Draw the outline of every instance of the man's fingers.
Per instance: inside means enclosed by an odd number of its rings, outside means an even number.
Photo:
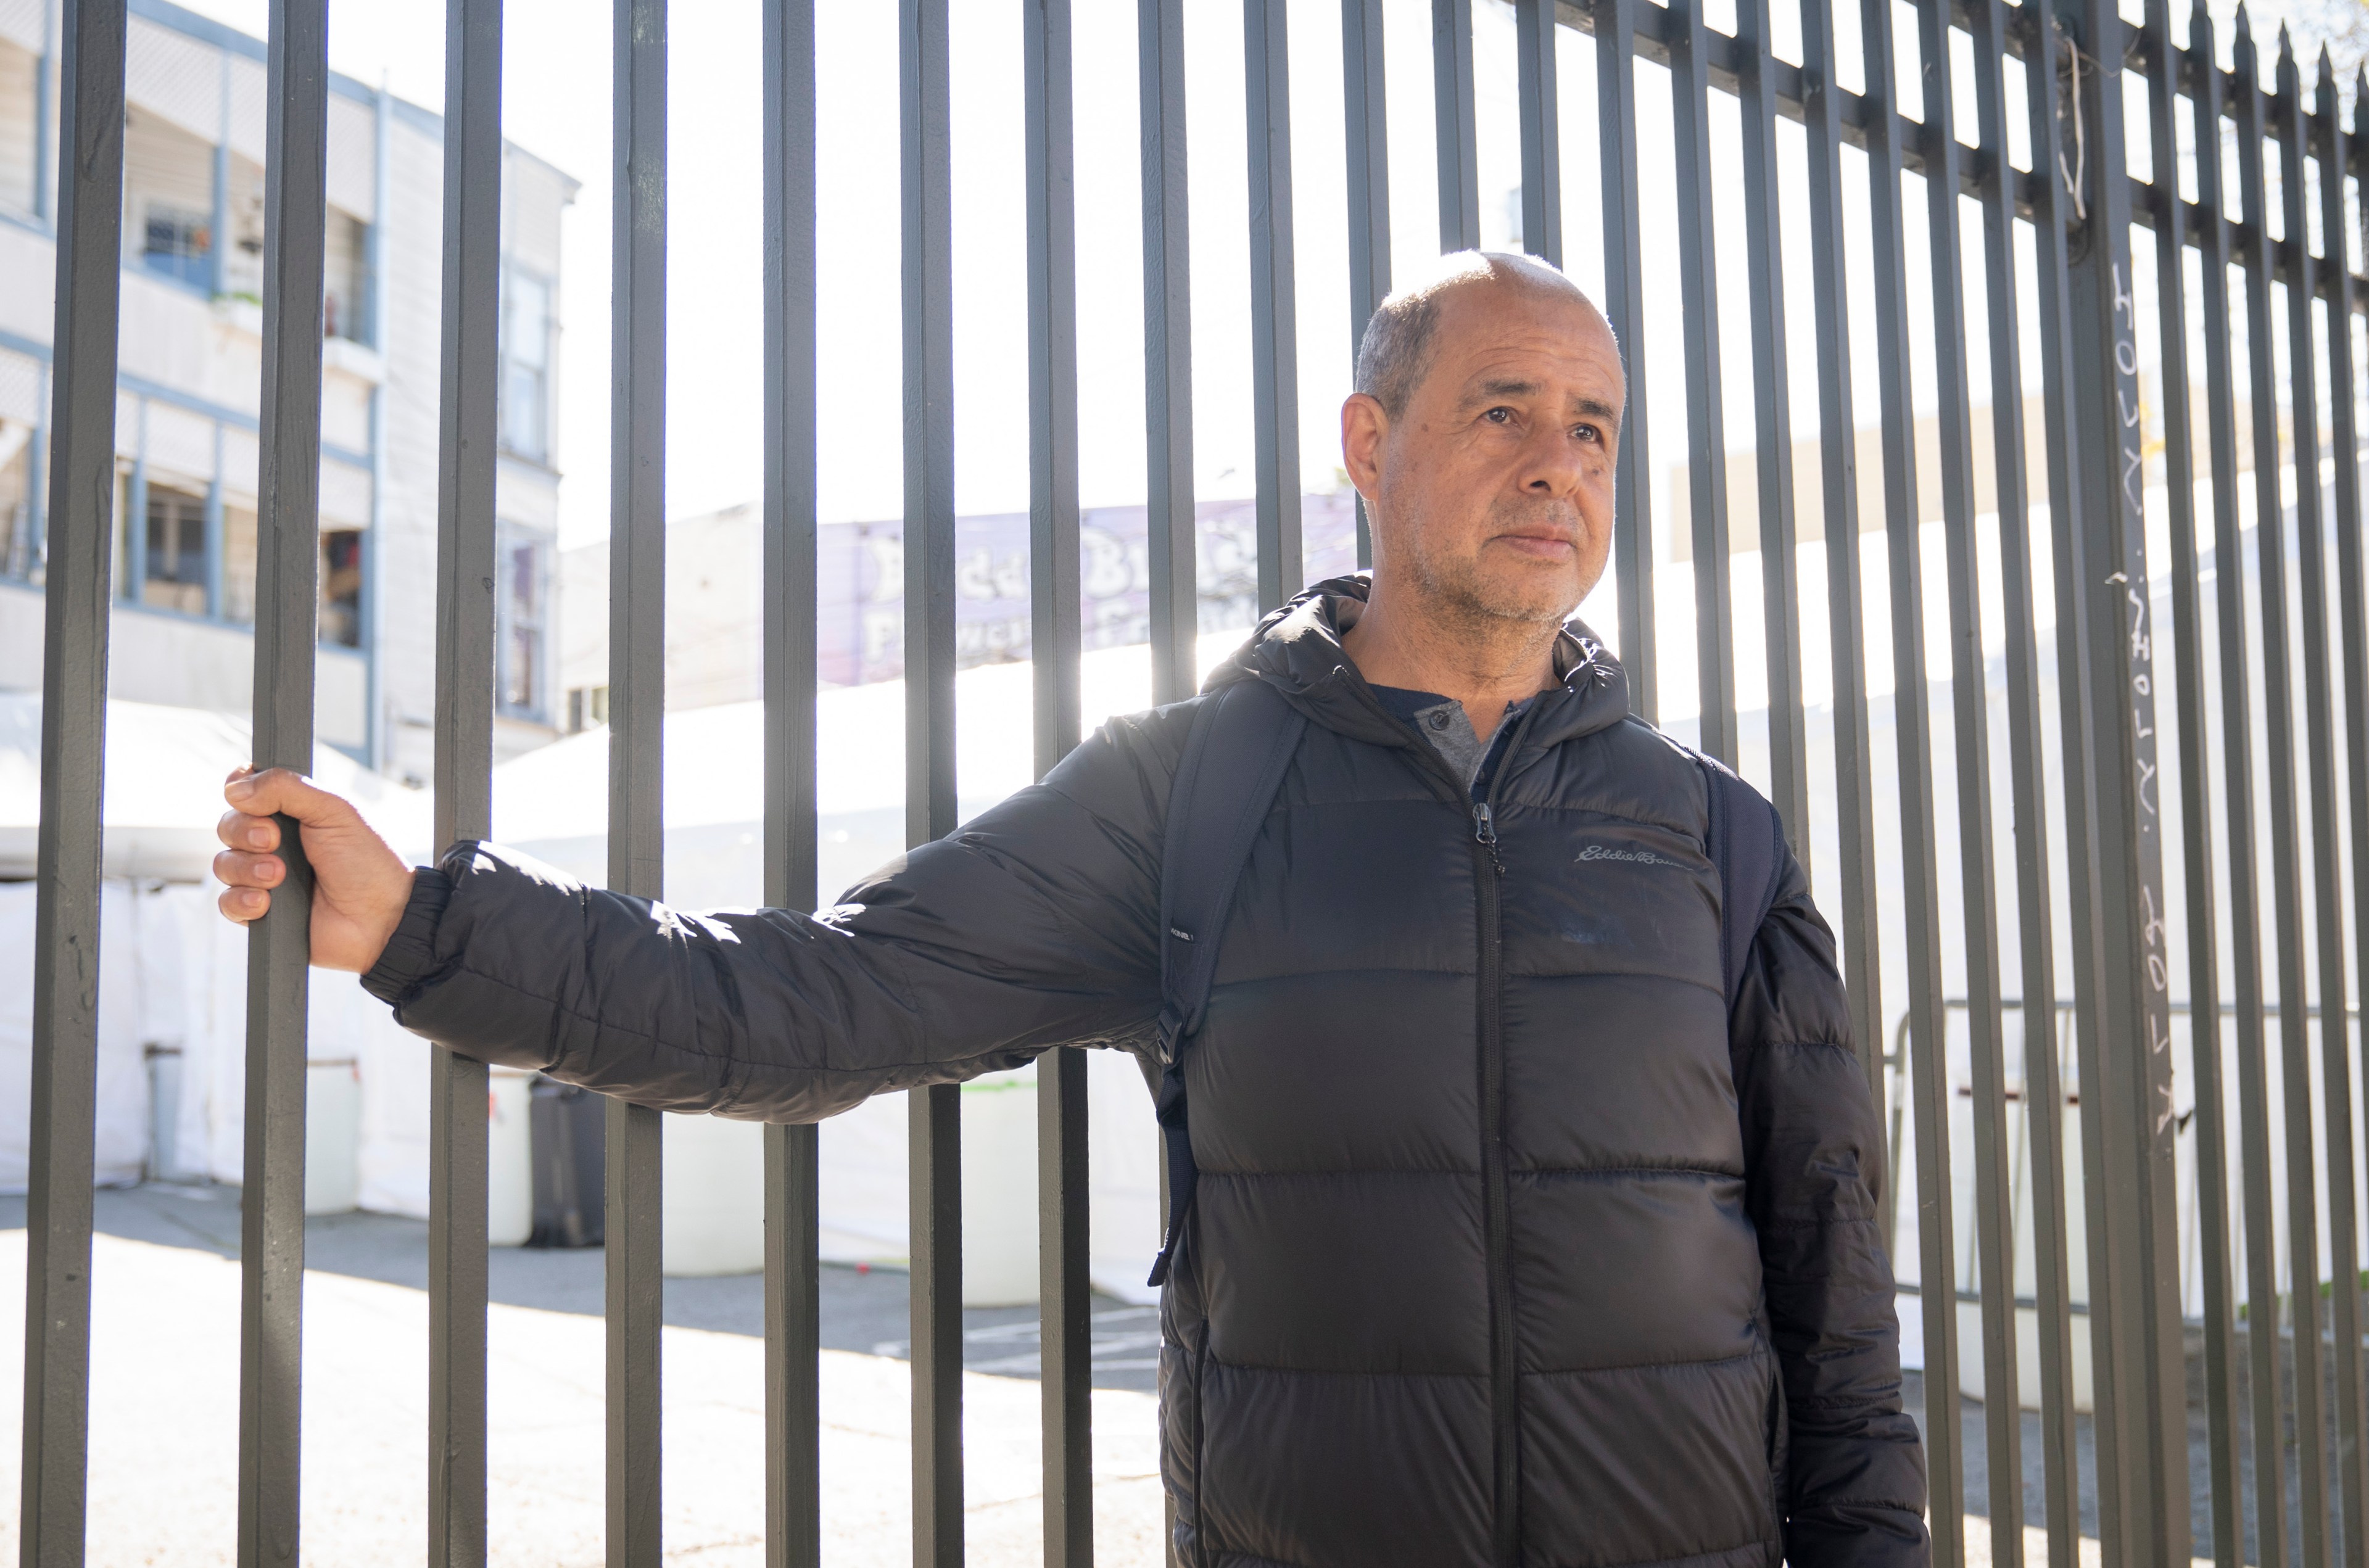
[[[269,816],[257,816],[235,809],[223,814],[217,825],[217,836],[223,844],[235,850],[269,852],[279,848],[280,829],[277,821]]]
[[[256,773],[235,772],[225,784],[224,797],[235,811],[253,816],[285,814],[308,826],[339,824],[355,819],[355,812],[346,800],[323,789],[293,769],[275,768]]]
[[[254,853],[226,849],[214,857],[212,867],[216,879],[232,887],[268,888],[279,885],[286,876],[285,864],[275,855]]]
[[[268,910],[270,895],[258,889],[234,887],[223,893],[218,899],[218,908],[225,917],[237,923],[246,923],[261,917]]]

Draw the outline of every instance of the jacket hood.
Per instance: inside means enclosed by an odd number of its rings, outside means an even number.
[[[1244,645],[1213,670],[1203,689],[1213,691],[1240,680],[1264,680],[1311,721],[1353,738],[1381,745],[1410,746],[1419,738],[1383,707],[1346,654],[1341,638],[1364,612],[1371,584],[1370,573],[1359,572],[1320,582],[1262,618]],[[1630,700],[1625,672],[1608,647],[1585,624],[1573,619],[1558,636],[1554,664],[1562,676],[1561,686],[1541,692],[1524,750],[1552,745],[1609,727],[1630,715]]]

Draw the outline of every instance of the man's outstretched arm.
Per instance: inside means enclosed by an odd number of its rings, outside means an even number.
[[[231,794],[218,864],[226,915],[254,919],[282,878],[270,811],[297,818],[315,876],[315,961],[359,970],[406,1026],[468,1057],[534,1069],[645,1104],[771,1120],[811,1120],[848,1108],[871,1093],[964,1078],[1023,1062],[1055,1043],[1133,1045],[1157,1013],[1158,841],[1173,756],[1161,715],[1108,726],[1046,781],[876,873],[818,917],[780,910],[684,911],[590,887],[489,844],[457,843],[435,868],[406,868],[342,802],[291,774],[266,774]]]
[[[1734,1048],[1751,1211],[1758,1234],[1770,1334],[1780,1361],[1789,1413],[1785,1532],[1788,1561],[1799,1568],[1909,1568],[1928,1562],[1924,1459],[1917,1429],[1902,1405],[1894,1279],[1883,1242],[1883,1166],[1881,1126],[1851,1042],[1848,1000],[1835,963],[1833,937],[1811,902],[1801,867],[1788,857],[1779,898],[1756,941],[1734,1010]]]

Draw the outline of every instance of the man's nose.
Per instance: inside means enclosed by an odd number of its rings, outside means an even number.
[[[1584,468],[1584,453],[1576,441],[1561,426],[1546,425],[1534,431],[1522,448],[1520,486],[1528,493],[1540,497],[1566,497],[1575,494],[1580,486]]]

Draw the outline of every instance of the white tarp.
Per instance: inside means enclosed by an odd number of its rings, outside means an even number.
[[[98,989],[96,1166],[100,1185],[128,1185],[140,1180],[147,1149],[149,1097],[142,1036],[144,994],[138,934],[142,913],[138,890],[129,884],[109,882],[102,890]],[[23,1194],[28,1184],[36,889],[31,883],[0,884],[0,1193]]]
[[[690,910],[751,906],[762,900],[763,708],[753,702],[668,714],[665,725],[665,889],[669,900]],[[887,682],[823,691],[817,700],[819,894],[825,902],[903,850],[904,685]],[[1152,1299],[1142,1281],[1159,1242],[1158,1142],[1147,1093],[1133,1059],[1100,1051],[1090,1054],[1092,1273],[1097,1287],[1136,1299]],[[900,1095],[875,1100],[822,1125],[819,1160],[822,1253],[836,1261],[901,1260],[908,1251],[908,1112]],[[606,879],[608,732],[595,729],[521,756],[495,771],[495,837],[589,882]],[[1034,781],[1031,666],[1017,663],[978,667],[957,675],[956,773],[966,818]],[[1082,722],[1089,730],[1111,714],[1139,710],[1149,703],[1149,650],[1141,646],[1091,652],[1082,661]],[[1034,1168],[983,1173],[967,1165],[966,1183],[975,1196],[996,1190],[1000,1207],[1034,1216]],[[1239,646],[1241,632],[1204,638],[1203,665]],[[987,1109],[983,1084],[964,1096],[967,1119],[1007,1112]]]
[[[111,699],[107,705],[107,748],[103,812],[105,870],[107,876],[190,882],[205,879],[219,845],[213,829],[224,807],[220,790],[227,774],[252,758],[249,726],[243,716]],[[34,876],[40,802],[40,699],[38,693],[0,692],[0,881]],[[378,829],[405,853],[423,852],[429,833],[429,795],[385,779],[329,747],[316,749],[314,773],[324,785],[354,801]]]
[[[171,1173],[238,1182],[243,1156],[246,933],[218,917],[209,872],[222,779],[249,754],[244,720],[190,710],[111,701],[105,823],[109,882],[102,967],[101,1179],[135,1181],[149,1150],[147,1047],[179,1051],[181,1086]],[[762,711],[750,704],[672,713],[666,721],[667,895],[688,909],[748,906],[761,899]],[[310,1057],[351,1064],[361,1080],[358,1160],[361,1207],[422,1217],[428,1205],[429,1047],[399,1028],[350,975],[312,974]],[[818,702],[820,893],[825,900],[903,849],[903,686],[896,682],[822,692]],[[1092,1271],[1098,1286],[1138,1299],[1159,1236],[1157,1139],[1140,1077],[1133,1060],[1100,1051],[1090,1056]],[[496,837],[590,881],[605,879],[608,735],[597,729],[521,756],[495,772]],[[820,1142],[824,1255],[842,1261],[898,1261],[907,1253],[907,1111],[893,1095],[825,1123]],[[958,776],[967,817],[1033,780],[1029,666],[984,666],[958,676]],[[0,1189],[22,1185],[28,1105],[32,886],[0,881],[0,962],[22,967],[21,985],[0,971]],[[0,692],[0,879],[31,875],[39,800],[39,697]],[[315,770],[322,784],[353,798],[404,853],[425,859],[429,822],[426,793],[392,784],[325,747]],[[1090,653],[1082,662],[1085,725],[1148,702],[1149,651],[1139,647]],[[1004,1160],[1011,1169],[966,1170],[975,1209],[1035,1219],[1033,1160]],[[1025,1147],[1013,1116],[1033,1117],[1034,1094],[996,1093],[985,1084],[963,1097],[985,1148]],[[757,1224],[754,1193],[696,1193],[670,1182],[670,1206],[727,1207]],[[743,1165],[718,1144],[701,1165],[719,1172]],[[1230,649],[1240,634],[1206,638],[1204,658]],[[715,1133],[755,1145],[756,1127],[735,1124]]]
[[[178,1101],[165,1174],[236,1182],[242,1176],[246,935],[217,915],[211,871],[223,778],[251,756],[249,727],[241,716],[111,699],[109,703],[103,818],[105,874],[99,963],[98,1179],[103,1183],[136,1182],[152,1155],[150,1049],[177,1066]],[[40,804],[40,700],[37,693],[0,692],[0,1191],[24,1190],[29,1112],[32,941],[37,894],[33,876]],[[358,1061],[395,1036],[409,1052],[418,1049],[350,976],[315,970],[311,977],[309,1055],[316,1061]],[[315,776],[352,800],[406,853],[424,853],[429,825],[427,794],[387,781],[326,746],[316,751]]]

